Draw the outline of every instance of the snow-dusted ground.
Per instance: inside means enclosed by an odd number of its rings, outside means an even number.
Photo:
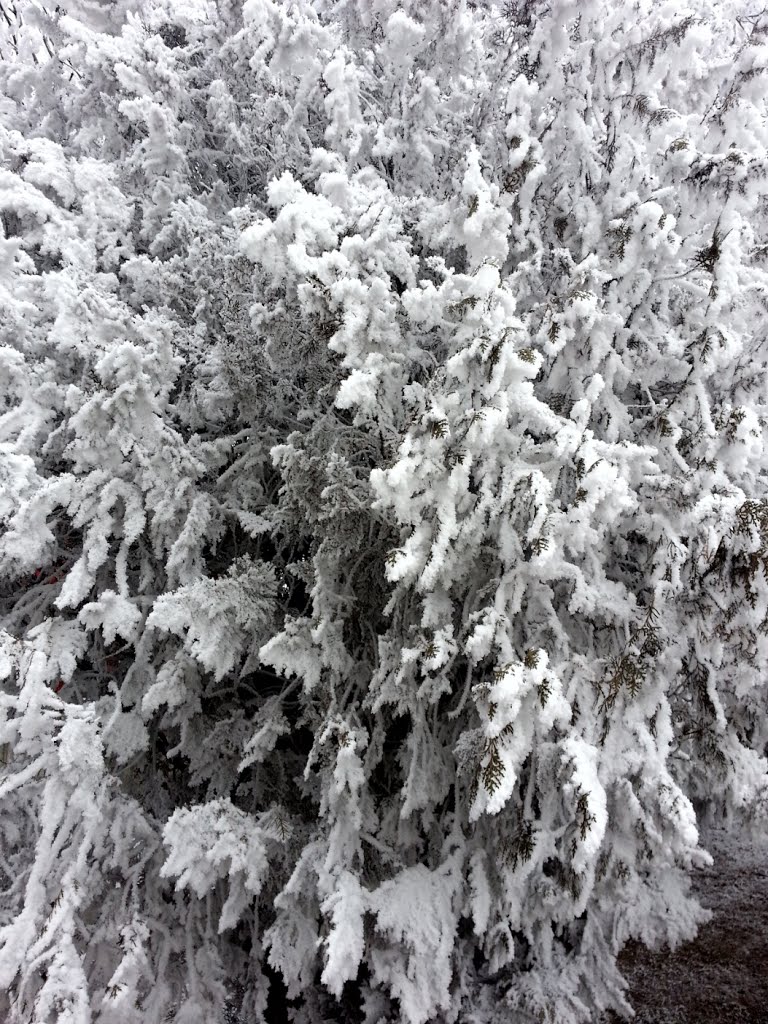
[[[672,952],[651,953],[640,947],[628,948],[622,956],[622,965],[631,985],[631,1000],[637,1012],[636,1024],[768,1024],[768,841],[755,841],[742,831],[729,832],[718,830],[707,833],[704,844],[714,856],[713,867],[697,871],[696,884],[702,903],[714,912],[710,923],[702,927],[696,940]]]

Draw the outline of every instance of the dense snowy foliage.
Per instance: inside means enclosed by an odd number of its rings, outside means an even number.
[[[56,4],[0,3],[0,941],[0,1016],[12,1024],[194,1024],[288,1018],[296,1023],[587,1022],[602,1008],[628,1009],[615,956],[630,937],[654,945],[690,938],[705,915],[688,891],[688,869],[708,859],[698,840],[701,815],[766,815],[768,616],[768,208],[767,17],[746,0],[635,0],[429,0],[69,0]]]

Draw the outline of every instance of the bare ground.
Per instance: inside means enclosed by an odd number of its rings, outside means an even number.
[[[636,1011],[636,1024],[768,1024],[768,845],[754,842],[741,833],[713,832],[703,843],[714,856],[714,866],[697,872],[696,888],[702,903],[714,911],[712,920],[701,928],[697,938],[674,951],[652,953],[637,944],[624,949],[620,962],[630,982],[630,1000]]]

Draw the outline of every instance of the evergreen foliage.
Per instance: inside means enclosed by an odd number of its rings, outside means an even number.
[[[768,805],[768,455],[767,16],[745,0],[617,5],[606,0],[143,0],[1,1],[0,22],[0,1017],[12,1024],[207,1024],[287,1018],[295,1023],[588,1022],[602,1009],[629,1010],[615,957],[631,937],[653,945],[690,938],[706,915],[689,892],[689,869],[708,860],[697,829],[704,814],[764,820]]]

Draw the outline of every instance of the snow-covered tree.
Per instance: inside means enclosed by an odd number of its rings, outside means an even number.
[[[709,0],[689,8],[656,0],[474,0],[103,0],[1,2],[0,29],[0,1015],[13,1024],[192,1024],[289,1019],[295,1022],[588,1022],[602,1009],[629,1010],[615,957],[627,940],[677,944],[707,916],[689,892],[689,869],[708,860],[698,832],[705,815],[763,818],[768,807],[768,452],[767,15],[745,0]]]

